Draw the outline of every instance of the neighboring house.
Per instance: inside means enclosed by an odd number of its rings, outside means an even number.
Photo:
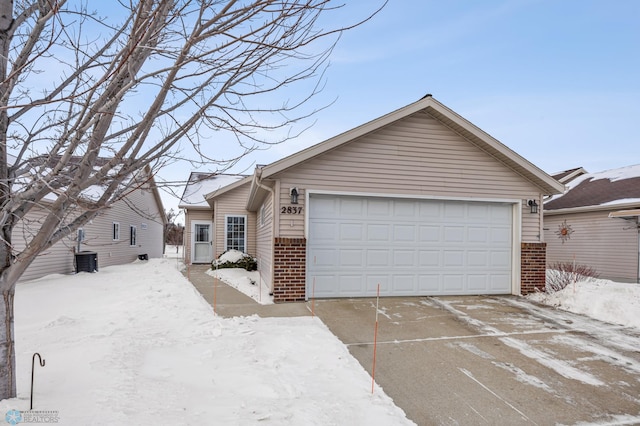
[[[98,269],[108,266],[129,263],[137,259],[139,255],[145,254],[150,258],[162,258],[163,246],[163,232],[167,222],[161,199],[153,178],[146,169],[138,175],[139,186],[111,206],[105,209],[96,217],[76,233],[68,236],[40,254],[27,269],[19,281],[24,281],[55,273],[64,274],[75,272],[75,252],[80,251],[96,252],[97,256]],[[17,251],[23,250],[31,232],[38,229],[38,223],[48,212],[45,207],[32,210],[15,228],[12,235],[13,243]],[[84,238],[78,245],[78,235]]]
[[[640,246],[639,242],[640,190],[640,164],[596,173],[579,173],[568,180],[566,193],[549,198],[544,204],[545,228],[545,240],[547,244],[547,259],[549,264],[556,262],[574,262],[592,267],[598,271],[601,277],[621,282],[640,282]],[[562,176],[565,172],[555,175]]]
[[[205,195],[208,207],[187,208],[187,226],[195,233],[191,218],[213,222],[215,255],[228,248],[242,249],[257,257],[262,278],[271,289],[276,302],[303,300],[314,297],[350,297],[375,296],[379,285],[381,296],[484,294],[517,294],[530,292],[545,286],[545,244],[542,238],[542,214],[537,208],[545,196],[561,193],[564,186],[492,137],[428,95],[419,101],[271,164],[257,167],[252,176],[239,179]],[[187,261],[196,263],[197,259],[187,256]]]

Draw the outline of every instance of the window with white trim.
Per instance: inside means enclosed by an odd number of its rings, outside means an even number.
[[[130,246],[135,246],[137,243],[137,234],[136,236],[137,231],[136,226],[132,225],[130,227]]]
[[[266,221],[266,211],[265,204],[262,204],[261,208],[260,206],[259,217],[259,222],[260,226],[264,226]]]
[[[113,222],[112,227],[112,238],[115,242],[116,241],[120,240],[120,224],[117,222]]]
[[[243,215],[225,215],[225,250],[229,250],[234,249],[242,252],[246,252],[246,231],[247,217]]]

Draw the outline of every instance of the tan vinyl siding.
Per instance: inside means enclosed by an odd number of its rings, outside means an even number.
[[[527,180],[426,113],[419,112],[274,176],[279,181],[280,189],[279,203],[283,206],[290,205],[289,191],[290,187],[298,187],[300,194],[300,207],[304,204],[304,192],[309,189],[342,192],[389,194],[462,198],[503,199],[512,201],[531,199],[540,200],[540,190]],[[304,234],[304,214],[298,215],[281,214],[279,218],[279,237],[298,237]],[[540,242],[540,215],[530,215],[528,207],[522,206],[522,242]]]
[[[191,264],[192,228],[192,221],[213,221],[213,210],[201,210],[187,209],[185,212],[185,227],[184,242],[185,260],[185,264]]]
[[[249,182],[237,188],[223,194],[215,199],[214,218],[214,257],[217,257],[224,252],[225,244],[225,216],[230,215],[245,215],[247,218],[246,227],[247,225],[247,252],[254,256],[256,252],[256,212],[249,212],[245,209],[250,187]]]
[[[258,265],[262,280],[264,281],[268,288],[272,289],[272,278],[273,250],[274,246],[273,235],[273,199],[271,193],[266,199],[257,213],[256,248],[256,256],[258,260]],[[264,212],[264,221],[261,221],[261,212]]]
[[[576,263],[587,265],[596,269],[602,278],[626,282],[637,282],[638,266],[638,232],[635,226],[627,220],[608,217],[608,211],[545,216],[545,239],[547,243],[547,258],[548,264],[555,262],[573,262],[575,257]],[[564,220],[573,231],[568,239],[563,243],[558,234],[560,227]]]
[[[138,189],[111,207],[102,211],[98,216],[84,226],[85,240],[81,245],[80,250],[97,252],[99,269],[104,267],[132,262],[141,254],[146,254],[151,258],[162,258],[163,238],[163,229],[162,214],[151,191],[144,189]],[[77,245],[75,232],[38,256],[21,277],[21,282],[54,273],[66,274],[74,272],[74,251]],[[24,248],[26,239],[23,235],[25,228],[21,225],[14,230],[13,242],[18,252]],[[47,213],[43,210],[29,212],[28,218],[35,221],[26,226],[33,229],[38,226],[37,220]],[[136,226],[137,234],[137,246],[130,246],[129,239],[130,224]],[[120,237],[118,241],[113,241],[113,222],[120,223]],[[142,229],[144,223],[147,229]],[[135,206],[135,211],[131,206]]]

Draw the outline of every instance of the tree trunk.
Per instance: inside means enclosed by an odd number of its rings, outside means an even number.
[[[0,318],[2,318],[0,326],[0,399],[12,398],[16,396],[15,359],[14,336],[14,285],[2,290],[2,301],[0,304]]]

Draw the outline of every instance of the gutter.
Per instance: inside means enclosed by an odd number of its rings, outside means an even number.
[[[276,211],[275,194],[275,190],[265,185],[260,181],[262,174],[262,169],[257,167],[253,177],[253,183],[260,188],[266,190],[271,194],[272,198],[272,202],[271,239],[272,239],[271,244],[273,244],[273,240],[275,236],[275,219]],[[270,267],[270,295],[273,295],[274,291],[274,275],[273,248],[272,250],[272,259]],[[259,210],[257,214],[260,214]]]

